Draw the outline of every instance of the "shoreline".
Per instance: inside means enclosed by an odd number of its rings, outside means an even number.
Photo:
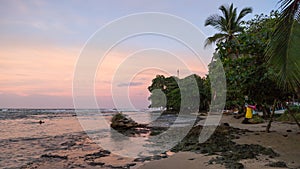
[[[43,140],[33,139],[28,138],[27,143],[20,140],[19,141],[26,144],[33,145],[33,149],[28,151],[34,151],[34,146],[42,146],[45,148],[40,152],[36,152],[36,156],[32,161],[22,166],[21,168],[39,168],[44,169],[55,166],[57,168],[132,168],[136,169],[139,168],[143,169],[152,168],[161,168],[162,165],[165,168],[180,168],[181,165],[188,166],[188,168],[225,168],[225,163],[219,160],[218,157],[222,154],[217,152],[207,153],[196,151],[179,151],[174,154],[171,153],[158,156],[135,159],[123,157],[113,154],[108,151],[104,150],[95,143],[83,132],[73,132],[52,137],[47,137]],[[249,144],[261,145],[266,148],[271,148],[281,156],[277,157],[271,157],[267,155],[257,155],[256,158],[238,160],[237,162],[242,164],[246,168],[275,168],[266,165],[277,162],[285,162],[289,168],[295,168],[300,167],[300,161],[296,158],[300,156],[300,144],[296,144],[300,142],[300,132],[297,125],[288,123],[274,122],[271,129],[271,133],[264,133],[266,123],[260,124],[241,124],[242,119],[236,119],[231,115],[223,115],[221,122],[221,124],[227,123],[231,128],[237,128],[237,131],[243,131],[240,133],[233,133],[234,137],[229,139],[238,145]],[[15,148],[22,148],[22,145],[19,145]],[[220,132],[226,132],[226,130],[220,130]],[[11,146],[12,146],[16,143],[13,142]]]

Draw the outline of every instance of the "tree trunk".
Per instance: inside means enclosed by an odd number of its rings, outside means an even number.
[[[296,91],[297,97],[298,102],[300,102],[300,87],[297,87],[295,91]]]
[[[266,132],[270,133],[268,132],[270,132],[271,124],[273,121],[273,120],[275,113],[275,107],[277,103],[277,99],[275,99],[272,107],[272,111],[270,119],[268,124],[266,128]]]
[[[263,117],[264,119],[268,119],[270,116],[270,111],[268,110],[266,105],[263,105],[262,107],[263,113]]]

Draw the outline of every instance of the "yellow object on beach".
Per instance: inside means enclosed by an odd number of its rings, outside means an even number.
[[[252,109],[248,107],[246,109],[246,116],[245,117],[249,119],[253,118],[252,117]]]

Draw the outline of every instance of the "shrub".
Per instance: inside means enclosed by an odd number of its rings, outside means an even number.
[[[279,121],[287,122],[290,121],[294,121],[294,120],[291,116],[287,111],[287,110],[278,118],[276,119]],[[291,106],[290,108],[291,114],[292,112],[295,116],[297,120],[300,120],[300,106]]]

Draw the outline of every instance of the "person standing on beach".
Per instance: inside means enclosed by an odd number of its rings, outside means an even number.
[[[256,105],[251,105],[245,104],[246,111],[245,118],[242,122],[244,124],[248,124],[252,123],[248,121],[251,119],[252,119],[253,115],[253,110],[256,110]]]

